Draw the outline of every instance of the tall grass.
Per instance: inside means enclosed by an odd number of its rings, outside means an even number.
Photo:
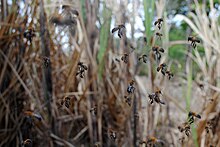
[[[155,4],[155,0],[145,0],[143,1],[144,7],[144,15],[145,13],[144,17],[145,15],[144,19],[145,18],[144,22],[145,28],[145,32],[146,36],[150,38],[152,35],[152,30],[151,30],[153,22],[154,14]]]
[[[104,6],[102,12],[101,11],[102,15],[103,23],[101,24],[100,39],[100,47],[99,49],[97,59],[98,57],[99,68],[98,72],[99,74],[99,78],[101,78],[103,72],[104,66],[105,63],[103,62],[105,61],[104,58],[105,54],[107,50],[108,41],[110,29],[111,19],[111,14],[112,16],[111,10],[106,7],[105,3],[103,3]]]
[[[202,40],[200,47],[204,46],[205,57],[196,48],[190,56],[200,69],[195,76],[201,75],[200,82],[204,84],[206,96],[201,96],[201,92],[196,90],[200,87],[195,84],[194,75],[195,69],[190,65],[186,83],[182,82],[181,73],[174,73],[174,78],[170,80],[156,72],[156,61],[150,56],[148,75],[141,75],[139,71],[134,71],[136,65],[146,65],[138,60],[139,53],[135,52],[130,53],[129,61],[126,65],[123,61],[118,62],[114,60],[115,56],[121,57],[121,53],[130,52],[129,43],[135,41],[145,44],[140,39],[124,36],[120,41],[120,46],[112,43],[110,33],[111,18],[114,13],[117,21],[123,17],[122,23],[130,23],[127,18],[131,16],[136,16],[136,12],[127,11],[124,6],[135,4],[138,9],[144,7],[144,35],[148,40],[148,44],[142,53],[147,54],[151,47],[150,40],[155,37],[152,28],[156,8],[158,17],[164,17],[162,32],[165,35],[162,40],[155,43],[168,49],[169,39],[169,25],[166,21],[167,17],[164,0],[157,1],[153,0],[135,1],[121,1],[111,0],[107,3],[100,1],[77,0],[70,4],[70,8],[80,11],[77,20],[76,34],[70,32],[75,27],[54,25],[49,22],[52,15],[51,8],[56,14],[64,10],[53,1],[47,0],[40,10],[38,3],[25,3],[25,8],[15,7],[18,1],[12,1],[12,5],[6,3],[0,8],[6,15],[1,14],[0,31],[0,83],[0,127],[0,146],[19,146],[27,138],[32,139],[34,146],[96,146],[112,147],[121,146],[133,147],[141,141],[152,135],[164,141],[166,146],[180,146],[177,127],[186,116],[185,110],[194,110],[202,114],[202,120],[195,122],[196,126],[191,136],[187,138],[186,146],[193,146],[192,140],[194,139],[194,146],[209,146],[201,141],[205,139],[217,143],[214,139],[201,136],[205,133],[204,128],[210,112],[217,117],[219,104],[219,91],[217,78],[220,60],[218,59],[219,53],[219,22],[207,16],[205,10],[200,10],[196,2],[196,15],[192,13],[190,18],[181,15],[182,19],[187,22]],[[42,46],[49,41],[50,52],[44,55],[50,57],[52,84],[43,79],[42,73],[49,71],[42,64],[42,50],[47,50]],[[167,103],[164,107],[156,104],[150,105],[148,101],[148,93],[155,92],[154,84],[162,89],[163,95],[162,99]],[[31,128],[24,112],[30,109],[44,117],[41,122],[36,122]],[[127,93],[128,84],[132,77],[135,81],[135,91],[131,98],[131,107],[126,103],[124,97]],[[36,35],[31,43],[27,43],[23,35],[29,26],[35,27]],[[75,75],[78,70],[77,65],[81,60],[88,68],[83,79]],[[45,82],[52,85],[51,99],[45,99]],[[109,132],[110,128],[115,131],[117,139],[112,141]],[[215,101],[208,103],[203,100],[209,97],[214,97]],[[40,29],[40,15],[45,17]],[[196,104],[201,103],[208,107],[201,108]],[[213,133],[214,138],[219,138],[219,134]],[[71,100],[61,104],[67,97]],[[72,50],[67,54],[63,49]],[[135,26],[131,26],[135,31],[139,31]],[[51,111],[46,111],[49,103]],[[97,107],[97,114],[94,113],[93,109]],[[49,32],[44,32],[43,28],[47,28]],[[166,58],[166,63],[170,62],[170,58]],[[25,17],[18,12],[25,12]],[[42,38],[44,33],[49,36]],[[12,8],[16,11],[6,11]],[[59,1],[60,6],[64,3]],[[215,125],[218,131],[219,126]],[[210,0],[212,10],[213,6]],[[44,10],[46,14],[42,15]],[[182,40],[183,44],[187,42]],[[186,104],[186,108],[182,107]]]
[[[219,77],[219,73],[217,72],[219,68],[218,62],[219,62],[216,56],[219,56],[220,50],[220,45],[219,41],[220,35],[220,31],[218,19],[215,18],[215,16],[207,16],[206,10],[206,4],[201,7],[197,0],[195,0],[195,13],[189,13],[189,17],[188,17],[181,15],[177,15],[187,23],[197,35],[197,37],[201,38],[203,47],[204,47],[205,56],[201,56],[197,49],[194,50],[194,55],[190,54],[190,56],[193,60],[199,67],[201,71],[202,75],[200,83],[204,84],[204,86],[206,90],[203,92],[208,93],[211,91],[211,93],[215,93],[215,91],[219,82],[217,77]],[[197,134],[195,133],[199,130],[203,129],[200,124],[197,130],[193,129],[193,137],[195,144],[195,146],[199,146],[198,144],[201,138],[202,138],[201,134]],[[190,73],[187,77],[188,81],[187,87],[188,85],[187,95],[191,94],[192,84],[192,78]],[[212,0],[209,1],[210,7],[210,12],[216,12],[214,5]],[[197,106],[190,105],[192,106],[191,107],[187,106],[188,108],[193,109],[197,109],[197,112],[199,108],[193,108]],[[188,104],[190,100],[188,96],[186,97],[187,104]],[[200,102],[200,98],[196,98],[199,100]],[[201,144],[202,147],[205,144]],[[202,119],[208,119],[206,118],[208,117],[204,118]]]
[[[191,61],[188,65],[187,80],[186,94],[185,98],[186,104],[186,108],[187,112],[189,112],[191,108],[191,104],[190,103],[192,95],[192,72],[193,66],[192,68],[192,63]]]
[[[86,11],[85,4],[85,0],[80,0],[81,7],[82,15],[84,22],[86,21]]]
[[[193,110],[190,109],[192,109],[191,105],[192,89],[193,88],[192,85],[193,80],[192,77],[193,79],[192,75],[193,65],[191,61],[189,61],[188,65],[187,80],[186,97],[185,95],[186,107],[186,111],[188,112]],[[197,136],[196,126],[193,124],[191,125],[192,129],[192,135],[195,147],[198,147],[198,143]]]

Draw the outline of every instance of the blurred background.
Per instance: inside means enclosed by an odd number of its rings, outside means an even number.
[[[220,146],[220,106],[219,102],[220,84],[220,0],[214,0],[107,0],[27,0],[0,0],[0,6],[0,106],[0,146],[39,146],[104,147],[125,147],[152,146],[141,142],[149,140],[149,136],[153,136],[159,140],[153,142],[154,146],[160,146],[215,147]],[[196,118],[191,127],[191,132],[189,136],[177,129],[187,120],[189,110],[201,114],[201,119]],[[162,105],[156,103],[150,104],[148,95],[159,89],[162,91],[161,99],[166,103]],[[175,75],[170,80],[156,70],[160,63],[167,63],[168,69]],[[156,45],[165,49],[159,62],[155,59],[151,48]],[[122,37],[118,37],[118,32],[112,33],[112,29],[122,24],[126,25]],[[195,49],[188,42],[188,36],[194,36],[200,40]],[[128,95],[127,89],[132,79],[134,81],[135,92]],[[163,18],[161,30],[153,24],[159,18]],[[141,62],[137,59],[143,54],[147,54],[147,63]],[[121,59],[125,53],[128,54],[128,62],[124,63]],[[162,34],[161,39],[156,35],[157,31]],[[131,98],[126,100],[125,96]],[[27,139],[31,140],[28,144]]]

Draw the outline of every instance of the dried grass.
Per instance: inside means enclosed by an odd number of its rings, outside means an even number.
[[[170,46],[177,44],[185,44],[187,41],[169,41],[169,25],[166,21],[166,0],[161,0],[143,4],[145,9],[145,30],[143,36],[147,36],[149,45],[142,48],[137,48],[129,57],[128,65],[122,62],[118,63],[115,58],[130,52],[129,46],[135,42],[135,38],[128,39],[125,35],[120,40],[110,33],[110,21],[117,21],[114,25],[128,23],[128,17],[139,15],[134,12],[127,12],[126,7],[128,1],[122,2],[115,7],[116,0],[105,5],[105,1],[79,1],[69,2],[36,0],[25,3],[22,9],[17,7],[21,1],[13,1],[12,6],[2,1],[0,29],[0,105],[3,105],[0,109],[0,146],[22,146],[22,142],[29,137],[33,142],[33,146],[93,146],[97,143],[101,146],[138,146],[140,141],[146,140],[146,136],[154,136],[161,139],[165,142],[165,146],[194,146],[192,136],[182,145],[178,140],[181,134],[176,127],[186,119],[187,113],[183,88],[191,87],[188,95],[191,105],[190,109],[196,111],[202,115],[202,120],[196,123],[197,141],[200,146],[219,145],[219,125],[213,128],[211,134],[205,134],[205,127],[211,116],[219,118],[219,112],[220,60],[218,59],[220,51],[220,29],[218,19],[206,16],[205,8],[201,8],[196,0],[196,14],[190,13],[188,17],[179,15],[192,29],[202,41],[205,53],[205,57],[196,49],[189,55],[201,70],[196,76],[196,81],[189,77],[192,81],[188,83],[183,79],[177,77],[180,73],[174,73],[176,77],[170,81],[156,72],[157,63],[151,56],[147,65],[138,62],[136,57],[141,53],[147,53],[153,45],[158,43],[151,30],[154,13],[149,13],[146,8],[156,9],[158,16],[164,18],[162,31],[164,35],[160,44],[166,50],[160,62],[174,63],[168,59],[167,54]],[[55,14],[59,14],[63,3],[78,11],[80,15],[76,18],[77,26],[56,26],[50,23],[50,18]],[[148,94],[154,91],[158,86],[162,91],[166,106],[148,104]],[[135,82],[135,91],[132,97],[132,107],[128,106],[124,99],[128,85],[133,78]],[[35,126],[30,126],[24,114],[25,110],[32,110],[42,116],[43,120],[40,122],[32,120]],[[33,38],[32,43],[28,43],[22,35],[30,26],[36,30],[36,37]],[[84,78],[76,77],[79,60],[89,67]],[[118,134],[115,142],[111,140],[108,133],[110,128]],[[65,97],[70,97],[69,107],[60,104]],[[50,58],[49,66],[45,67],[42,58],[45,56]],[[136,10],[141,6],[140,1],[133,1]],[[196,82],[202,83],[205,87],[202,92]],[[214,13],[213,2],[210,0],[210,11]],[[97,110],[97,116],[90,112],[95,106]],[[101,6],[106,6],[101,10],[107,13],[99,12]],[[62,13],[62,18],[68,15]],[[144,44],[143,39],[139,44]],[[209,102],[209,97],[214,100]]]

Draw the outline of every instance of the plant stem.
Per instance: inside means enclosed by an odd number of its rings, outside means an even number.
[[[105,4],[104,3],[103,15],[104,21],[101,27],[100,38],[100,48],[98,54],[98,58],[99,68],[98,72],[99,78],[100,79],[103,72],[104,66],[104,57],[106,50],[108,42],[108,39],[110,27],[111,20],[110,17],[111,19],[110,15],[111,17],[111,12],[110,10],[106,8]]]
[[[191,60],[187,60],[189,61],[185,64],[188,64],[187,79],[187,88],[186,103],[186,109],[188,113],[190,110],[190,104],[192,89],[192,68],[193,70],[192,66],[192,62]],[[196,129],[193,123],[192,128],[192,135],[194,142],[195,147],[198,147],[197,134]]]

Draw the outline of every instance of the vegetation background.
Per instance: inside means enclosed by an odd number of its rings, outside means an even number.
[[[108,147],[112,146],[125,147],[145,146],[140,141],[146,140],[148,136],[154,136],[164,141],[164,146],[188,146],[194,147],[220,146],[220,107],[219,103],[220,83],[220,0],[214,0],[111,0],[68,0],[0,0],[0,6],[0,106],[0,146],[23,146],[23,140],[32,139],[32,146],[63,146],[80,147],[99,146]],[[169,68],[175,75],[170,81],[160,73],[155,72],[158,65],[151,55],[151,49],[154,44],[164,47],[165,51],[160,62],[166,62]],[[50,20],[55,16],[66,17],[64,6],[68,6],[72,9],[77,10],[80,14],[73,19],[78,23],[74,25],[54,25]],[[192,128],[191,136],[186,136],[177,129],[185,121],[190,110],[200,114],[202,118],[196,121]],[[149,104],[148,94],[154,92],[159,87],[163,93],[162,98],[167,105]],[[124,99],[128,85],[132,78],[135,82],[135,91],[132,97],[132,103],[130,107]],[[125,24],[126,32],[121,39],[115,34],[110,33],[112,28],[120,24]],[[77,65],[80,60],[88,67],[84,78],[76,77]],[[130,45],[135,46],[135,51],[130,54],[128,64],[115,62],[115,58],[119,58],[125,53],[131,52]],[[163,35],[161,40],[156,37],[157,28],[153,24],[156,19],[162,17],[164,21],[160,31]],[[197,37],[202,41],[194,50],[187,39],[191,34]],[[29,43],[23,34],[29,28],[34,28],[36,36]],[[28,119],[24,112],[30,110],[42,116],[43,120]],[[149,57],[147,63],[138,62],[138,56],[145,53]],[[70,104],[69,108],[61,104],[65,97],[70,97]],[[110,129],[115,130],[117,139],[113,141],[109,136]],[[210,120],[214,120],[214,124],[209,128],[211,132],[207,133],[205,128]],[[46,68],[43,64],[43,57],[47,57],[51,60]],[[97,107],[97,114],[89,111]],[[185,136],[184,143],[178,140]],[[147,46],[144,41],[143,37],[147,37]]]

